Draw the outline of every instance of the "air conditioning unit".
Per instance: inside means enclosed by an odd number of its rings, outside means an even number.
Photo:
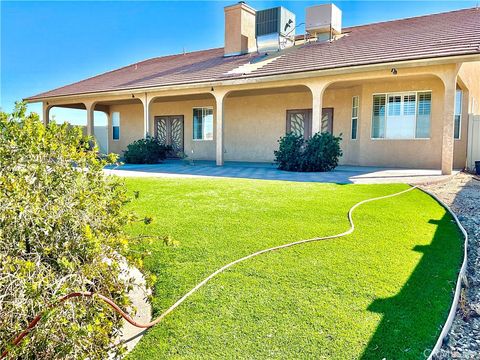
[[[330,34],[330,36],[341,34],[342,28],[342,13],[340,9],[333,4],[323,4],[306,8],[306,20],[305,22],[306,32],[313,36],[317,36],[324,34]]]
[[[277,7],[269,9],[261,10],[256,12],[256,32],[257,50],[261,53],[277,51],[294,45],[295,31],[295,15],[290,11],[283,7]]]

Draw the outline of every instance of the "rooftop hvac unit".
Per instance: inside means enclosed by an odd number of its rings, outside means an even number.
[[[305,21],[306,32],[317,37],[320,35],[328,34],[330,39],[333,35],[337,35],[341,34],[342,20],[342,13],[340,9],[333,4],[323,4],[306,8],[306,23]]]
[[[292,46],[294,43],[295,31],[295,15],[284,7],[277,7],[269,9],[261,10],[256,12],[256,38],[258,51],[262,53],[274,51],[278,51],[284,48]]]

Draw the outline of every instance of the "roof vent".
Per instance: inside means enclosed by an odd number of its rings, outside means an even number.
[[[306,21],[305,25],[307,33],[316,37],[318,41],[325,40],[331,40],[335,37],[333,36],[341,34],[342,18],[342,13],[340,9],[333,4],[323,4],[306,8]]]
[[[256,34],[257,48],[260,53],[263,53],[282,50],[283,49],[294,45],[295,31],[295,15],[290,11],[283,7],[277,7],[273,8],[262,10],[256,12]]]

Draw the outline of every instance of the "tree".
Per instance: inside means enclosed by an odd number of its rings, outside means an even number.
[[[112,338],[118,334],[121,324],[120,317],[103,303],[91,298],[72,299],[47,312],[39,324],[22,343],[15,347],[10,345],[13,338],[24,329],[32,318],[61,296],[76,291],[92,291],[109,297],[122,307],[128,305],[127,293],[132,282],[120,276],[119,253],[127,253],[129,241],[122,231],[122,226],[133,218],[121,209],[128,199],[121,179],[104,176],[103,167],[116,161],[115,155],[100,159],[92,138],[82,136],[80,128],[50,123],[46,128],[35,113],[26,114],[25,103],[17,103],[12,114],[0,113],[0,352],[7,349],[11,358],[40,359],[106,359],[110,354],[119,355],[123,349],[111,349]]]

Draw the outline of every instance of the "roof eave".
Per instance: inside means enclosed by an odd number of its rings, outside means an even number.
[[[299,71],[280,74],[247,77],[243,78],[198,81],[189,83],[181,83],[120,89],[107,90],[76,93],[54,96],[34,96],[22,99],[28,103],[32,103],[44,101],[71,98],[92,97],[96,95],[116,95],[136,93],[143,93],[147,91],[190,89],[214,86],[229,86],[241,84],[278,81],[285,80],[302,79],[314,76],[322,76],[369,71],[373,71],[391,67],[405,67],[437,65],[452,63],[458,63],[476,61],[480,61],[480,51],[472,54],[416,59],[350,66],[317,70]]]

